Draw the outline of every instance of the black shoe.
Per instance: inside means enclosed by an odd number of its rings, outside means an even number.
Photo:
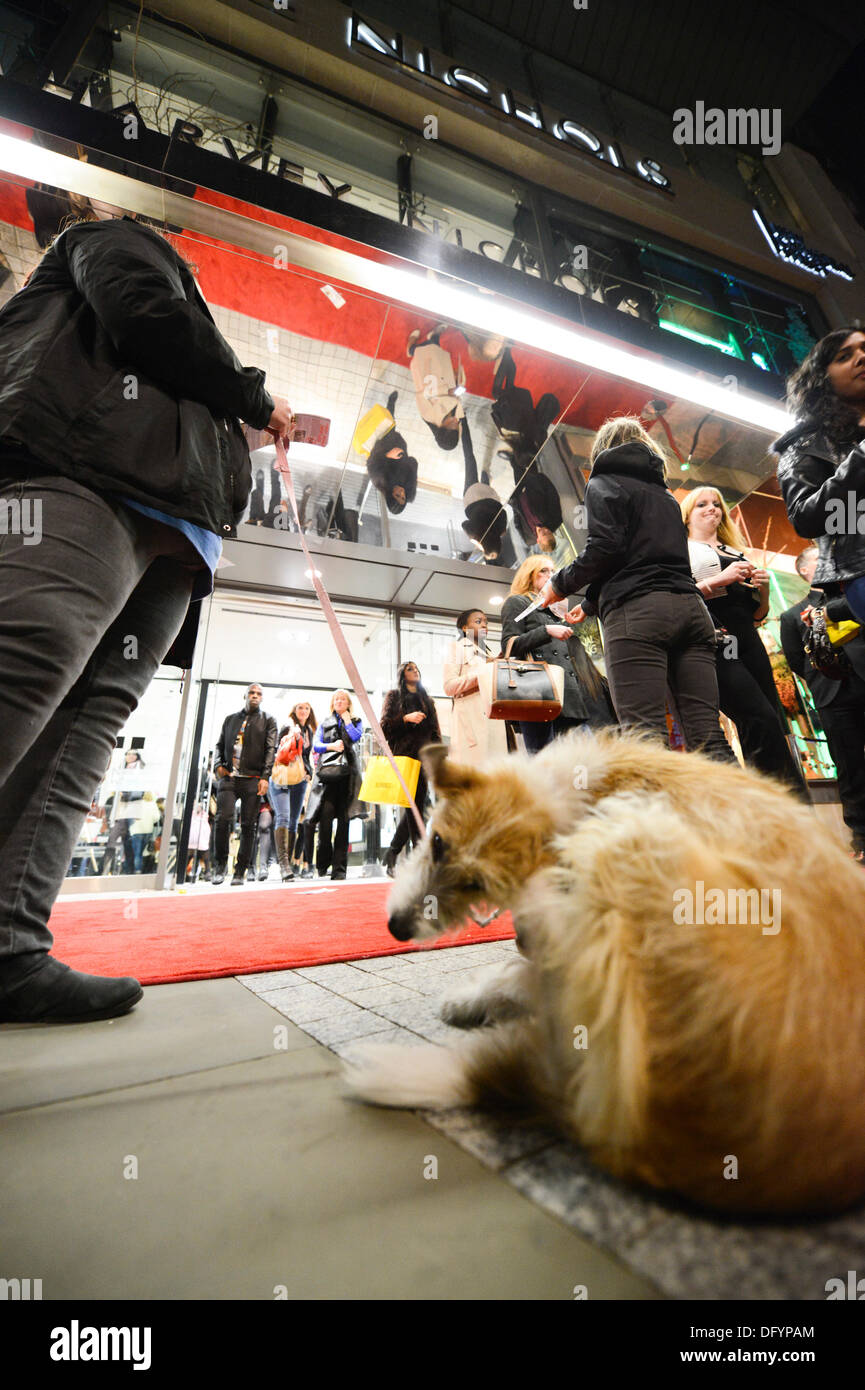
[[[243,885],[246,880],[246,874],[242,871],[240,872],[235,872],[231,882],[231,886]]]
[[[383,857],[382,862],[388,876],[391,878],[395,878],[395,869],[396,857],[391,848],[388,848]]]
[[[332,871],[330,876],[332,881],[344,881],[346,878],[346,873],[343,869],[342,871]]]
[[[301,870],[300,877],[302,879],[311,879],[315,877],[315,870],[310,866],[306,866]]]
[[[91,975],[76,971],[46,954],[31,971],[15,982],[7,982],[0,974],[0,1023],[84,1022],[121,1016],[133,1008],[144,996],[139,981],[130,977],[116,978]]]
[[[226,866],[222,865],[223,866],[214,866],[210,878],[211,884],[216,885],[220,884],[224,881],[226,873]]]

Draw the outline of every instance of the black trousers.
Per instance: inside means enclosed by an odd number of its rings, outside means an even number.
[[[838,773],[838,793],[841,801],[844,820],[851,833],[853,847],[856,851],[865,849],[865,683],[855,673],[845,681],[832,703],[824,707],[818,707],[830,752]]]
[[[331,868],[333,876],[345,877],[347,867],[349,822],[347,817],[352,778],[344,777],[324,785],[325,789],[318,813],[318,846],[316,868],[321,877]]]
[[[717,648],[716,661],[720,706],[725,715],[735,723],[746,764],[784,781],[794,790],[808,797],[800,771],[794,762],[784,731],[769,657],[753,625],[730,633],[736,644],[724,642]]]
[[[396,828],[390,848],[394,856],[400,852],[410,838],[413,847],[420,841],[421,835],[411,808],[405,808]],[[415,798],[420,813],[425,819],[425,811],[427,799],[427,781],[422,769],[419,774]]]
[[[37,507],[42,532],[37,545],[13,528],[0,531],[0,932],[0,973],[8,957],[50,951],[54,938],[46,925],[94,794],[105,773],[116,738],[143,695],[184,620],[200,558],[182,534],[72,480],[37,473],[26,479],[0,478],[0,501]]]
[[[230,832],[234,822],[236,804],[239,797],[241,804],[241,835],[235,868],[236,873],[245,872],[250,865],[259,810],[258,777],[245,777],[231,776],[220,779],[217,791],[217,812],[214,829],[214,856],[216,864],[225,865],[228,857]]]
[[[714,626],[700,595],[693,593],[652,592],[627,600],[603,617],[607,674],[616,713],[623,727],[634,726],[654,732],[668,745],[665,704],[667,686],[672,690],[688,750],[701,750],[718,761],[735,762],[735,757],[720,728]]]
[[[524,742],[526,751],[531,755],[541,751],[553,738],[566,734],[572,730],[588,725],[587,721],[572,719],[561,715],[553,721],[520,721],[519,726]]]

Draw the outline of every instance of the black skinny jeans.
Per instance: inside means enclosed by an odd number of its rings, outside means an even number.
[[[745,762],[763,773],[777,777],[798,792],[803,793],[802,779],[795,764],[783,730],[771,665],[768,655],[752,623],[727,630],[736,643],[722,642],[717,649],[716,658],[720,706],[725,715],[735,723]]]
[[[650,730],[668,745],[665,709],[667,686],[672,692],[688,750],[700,750],[718,761],[736,762],[719,724],[719,701],[716,669],[714,625],[699,593],[652,592],[627,600],[603,617],[607,677],[620,725]]]

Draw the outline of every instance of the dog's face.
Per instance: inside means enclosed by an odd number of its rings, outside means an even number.
[[[400,941],[433,937],[465,922],[473,905],[506,908],[534,871],[552,857],[544,847],[552,831],[552,820],[542,805],[531,796],[525,777],[502,769],[491,775],[449,762],[445,747],[436,744],[422,751],[422,761],[438,798],[426,837],[396,878],[388,904],[390,932]]]

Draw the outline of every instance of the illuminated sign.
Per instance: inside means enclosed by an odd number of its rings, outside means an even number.
[[[388,38],[353,11],[348,30],[348,46],[365,54],[387,59],[403,70],[409,70],[436,81],[461,94],[483,102],[540,135],[553,139],[596,159],[607,167],[640,179],[672,194],[672,185],[657,160],[645,156],[635,160],[633,169],[629,168],[620,146],[614,142],[605,145],[599,136],[579,122],[543,106],[536,100],[526,100],[509,88],[498,86],[485,75],[456,63],[451,59],[394,33]]]
[[[831,273],[851,282],[854,278],[854,274],[846,264],[835,261],[829,257],[808,247],[801,236],[796,232],[762,218],[759,212],[754,208],[753,215],[760,229],[773,252],[776,256],[799,268],[824,278]]]

